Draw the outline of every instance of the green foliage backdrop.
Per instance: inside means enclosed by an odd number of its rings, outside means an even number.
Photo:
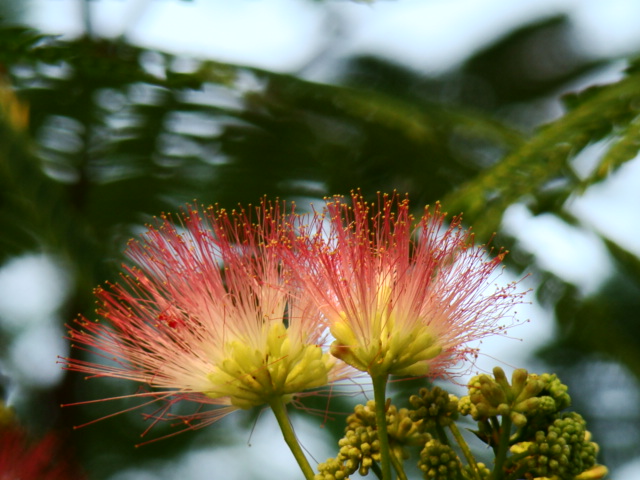
[[[536,214],[550,213],[573,225],[586,228],[565,209],[566,201],[606,178],[637,155],[640,145],[640,69],[631,57],[620,81],[591,87],[563,97],[563,116],[542,126],[529,119],[515,123],[506,112],[534,111],[540,99],[557,97],[571,83],[615,60],[592,61],[572,50],[566,17],[554,17],[517,28],[446,75],[429,77],[375,56],[349,58],[331,84],[310,82],[298,76],[208,60],[196,61],[138,47],[122,39],[103,39],[89,36],[68,40],[49,37],[6,20],[0,28],[0,263],[30,251],[44,251],[60,259],[73,279],[73,291],[59,316],[64,324],[80,311],[91,316],[91,288],[107,279],[116,279],[124,243],[153,215],[174,210],[193,199],[230,206],[257,201],[262,194],[303,201],[360,188],[368,195],[395,189],[408,192],[415,207],[440,200],[449,213],[462,213],[482,241],[498,231],[497,243],[511,246],[511,268],[519,274],[532,271],[540,301],[556,313],[557,335],[539,356],[586,400],[580,405],[596,434],[624,424],[627,433],[614,448],[604,447],[602,462],[614,467],[633,457],[640,434],[640,411],[623,420],[591,400],[594,389],[608,388],[592,376],[604,365],[617,365],[636,380],[623,386],[630,395],[640,379],[640,259],[600,232],[617,270],[598,292],[584,297],[575,286],[545,271],[500,229],[505,209],[520,201]],[[189,433],[134,451],[139,422],[127,415],[80,430],[70,436],[92,477],[98,479],[150,459],[177,456],[193,444]],[[57,404],[96,398],[96,388],[117,395],[123,387],[106,382],[100,386],[67,376],[56,389],[30,392],[30,401],[16,407],[20,416],[37,428],[68,428],[114,410],[114,405],[58,410]],[[576,176],[572,160],[588,146],[605,139],[607,147],[588,176]],[[552,67],[529,55],[550,40],[559,59]],[[199,435],[207,442],[225,441],[218,428]],[[14,340],[8,333],[0,342],[5,348]],[[479,84],[491,95],[475,95]]]

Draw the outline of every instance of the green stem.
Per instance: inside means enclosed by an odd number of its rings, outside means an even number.
[[[435,429],[438,436],[439,441],[444,445],[450,446],[450,443],[448,438],[444,429],[441,425],[437,424],[436,423]]]
[[[504,475],[504,471],[503,467],[506,460],[507,454],[509,447],[509,442],[512,422],[509,416],[507,415],[502,417],[502,423],[500,429],[500,435],[492,478],[496,480],[501,480]]]
[[[470,466],[475,480],[481,480],[480,474],[475,458],[470,450],[469,446],[464,439],[460,431],[455,423],[451,422],[449,426],[454,438],[458,444],[469,465]]]
[[[387,428],[386,413],[386,386],[388,378],[388,374],[371,375],[374,393],[376,422],[378,435],[378,439],[380,444],[382,480],[392,480],[391,473],[390,450]]]
[[[379,466],[377,462],[373,461],[371,467],[371,471],[373,471],[373,472],[379,480],[382,480],[382,473]]]
[[[394,468],[397,473],[398,477],[399,480],[408,480],[402,464],[395,454],[391,454],[390,456],[391,462]]]
[[[270,406],[275,415],[285,440],[299,465],[304,475],[306,480],[314,480],[315,474],[302,450],[294,432],[288,416],[286,412],[285,404],[281,396],[273,398],[269,403]]]

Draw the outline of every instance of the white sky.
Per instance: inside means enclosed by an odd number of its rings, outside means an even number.
[[[340,47],[344,53],[361,52],[376,52],[418,68],[440,70],[448,68],[467,56],[473,48],[490,42],[519,22],[550,14],[564,12],[569,13],[579,36],[594,54],[602,55],[631,50],[640,43],[640,31],[637,27],[637,20],[640,16],[640,2],[632,0],[518,0],[381,0],[368,4],[339,0],[326,0],[328,8],[306,0],[103,0],[88,2],[92,12],[94,30],[100,35],[114,36],[126,33],[132,41],[151,47],[277,70],[298,69],[323,43],[323,32],[340,27],[342,34]],[[79,7],[83,0],[30,0],[33,24],[46,31],[75,35],[83,31]]]

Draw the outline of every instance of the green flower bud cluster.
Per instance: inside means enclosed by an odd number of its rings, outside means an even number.
[[[543,384],[543,388],[536,398],[539,399],[539,403],[538,408],[531,411],[526,414],[527,422],[526,427],[521,429],[516,440],[529,439],[533,437],[538,430],[546,430],[549,424],[555,420],[560,412],[570,406],[571,399],[568,393],[568,387],[561,382],[555,374],[548,374],[546,373],[539,376],[534,374],[528,376]]]
[[[430,390],[426,388],[420,389],[418,395],[412,395],[409,401],[413,409],[409,413],[411,419],[416,422],[422,421],[421,427],[425,431],[433,430],[436,426],[446,427],[456,420],[458,416],[458,398],[439,387],[435,387]]]
[[[412,418],[410,410],[403,408],[398,410],[395,406],[390,405],[387,414],[387,432],[389,437],[391,449],[398,459],[406,459],[410,457],[409,453],[405,447],[416,446],[422,446],[431,438],[429,434],[424,432],[422,421],[416,421]]]
[[[423,477],[427,480],[456,480],[460,477],[462,466],[456,454],[450,446],[443,444],[433,439],[427,442],[420,454],[420,459],[418,465],[423,473]]]
[[[314,480],[344,480],[349,478],[349,474],[354,472],[349,472],[348,469],[339,458],[330,458],[318,465],[318,473],[314,475]]]
[[[469,384],[469,395],[461,398],[459,402],[459,413],[469,415],[478,422],[477,436],[498,451],[502,442],[508,441],[511,454],[502,467],[515,478],[552,478],[556,480],[571,480],[582,475],[586,479],[600,474],[602,470],[596,468],[595,457],[598,446],[590,440],[584,420],[576,413],[560,413],[572,403],[566,387],[554,374],[534,375],[523,369],[514,371],[510,384],[501,368],[495,367],[493,376],[481,375],[472,378]],[[502,422],[498,423],[497,417],[502,417]]]
[[[533,441],[517,443],[511,447],[512,452],[516,453],[516,469],[526,471],[525,478],[553,477],[563,480],[572,480],[579,475],[595,466],[596,462],[595,457],[598,449],[596,444],[590,441],[590,436],[586,430],[586,422],[579,414],[571,412],[560,415],[545,431],[540,430],[536,432]],[[526,457],[522,457],[526,452]]]
[[[344,464],[349,474],[359,471],[361,475],[366,476],[374,461],[380,461],[380,449],[377,431],[374,425],[357,425],[347,429],[344,437],[340,440],[338,444],[340,448],[338,457]]]
[[[567,387],[560,382],[555,375],[544,374],[540,376],[528,373],[525,369],[517,369],[513,373],[510,385],[502,368],[495,367],[493,377],[484,374],[473,377],[468,384],[469,395],[461,398],[459,402],[459,410],[462,415],[470,415],[476,421],[485,421],[492,417],[501,416],[509,416],[515,427],[524,427],[529,419],[539,416],[547,417],[570,405],[570,398],[567,393]]]
[[[345,430],[345,436],[338,441],[339,450],[338,455],[335,459],[329,459],[317,466],[319,472],[316,476],[316,480],[338,480],[345,479],[357,471],[361,475],[367,475],[374,462],[380,461],[380,445],[376,426],[375,403],[372,399],[365,405],[356,405],[353,413],[347,417],[347,426]],[[420,431],[419,424],[410,418],[409,411],[405,407],[399,410],[393,405],[389,405],[387,409],[387,431],[392,452],[399,459],[405,459],[410,456],[404,447],[414,445],[423,445],[429,437]]]
[[[346,479],[357,471],[362,475],[367,475],[374,461],[380,461],[380,447],[375,424],[375,415],[373,407],[357,405],[354,413],[347,418],[347,426],[344,437],[338,441],[339,449],[338,456],[334,459],[329,459],[325,462],[318,465],[319,473],[315,475],[315,480],[339,480]]]
[[[596,464],[597,444],[592,442],[584,420],[578,413],[561,412],[572,403],[566,387],[554,374],[531,375],[524,369],[515,370],[509,383],[502,368],[496,367],[492,375],[477,375],[470,380],[467,395],[459,399],[442,388],[423,388],[409,399],[411,409],[399,409],[389,403],[385,405],[387,431],[392,464],[401,478],[406,478],[401,465],[409,456],[409,446],[421,450],[418,465],[426,480],[458,480],[462,478],[482,480],[497,478],[528,480],[600,480],[608,474],[606,467]],[[349,476],[357,472],[364,477],[372,470],[379,476],[381,456],[374,400],[357,406],[347,420],[345,435],[339,442],[338,456],[319,465],[315,480],[348,480]],[[455,423],[459,414],[471,416],[478,424],[476,436],[492,448],[495,455],[495,465],[492,471],[484,463],[477,463]],[[448,432],[460,447],[461,457],[451,448]]]

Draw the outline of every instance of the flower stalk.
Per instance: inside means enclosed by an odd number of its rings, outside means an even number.
[[[306,480],[314,480],[315,474],[306,457],[298,441],[286,411],[286,407],[282,397],[275,397],[268,402],[277,420],[284,438],[299,466]]]
[[[512,423],[511,419],[508,415],[502,416],[502,421],[500,427],[500,432],[499,441],[496,452],[496,457],[494,467],[494,473],[493,478],[496,480],[502,480],[504,473],[503,465],[504,466],[506,460],[509,447],[509,438],[511,434],[511,427]]]
[[[390,455],[391,463],[393,466],[399,480],[408,480],[408,478],[404,470],[403,464],[401,462],[395,455]]]
[[[373,385],[375,406],[376,423],[380,448],[382,480],[392,480],[391,473],[390,445],[387,431],[386,408],[386,387],[388,379],[388,374],[374,375],[372,373],[371,377]]]
[[[452,422],[448,425],[453,435],[453,436],[461,450],[470,467],[472,475],[474,480],[481,480],[477,463],[467,443],[464,439],[461,433],[456,424]]]

